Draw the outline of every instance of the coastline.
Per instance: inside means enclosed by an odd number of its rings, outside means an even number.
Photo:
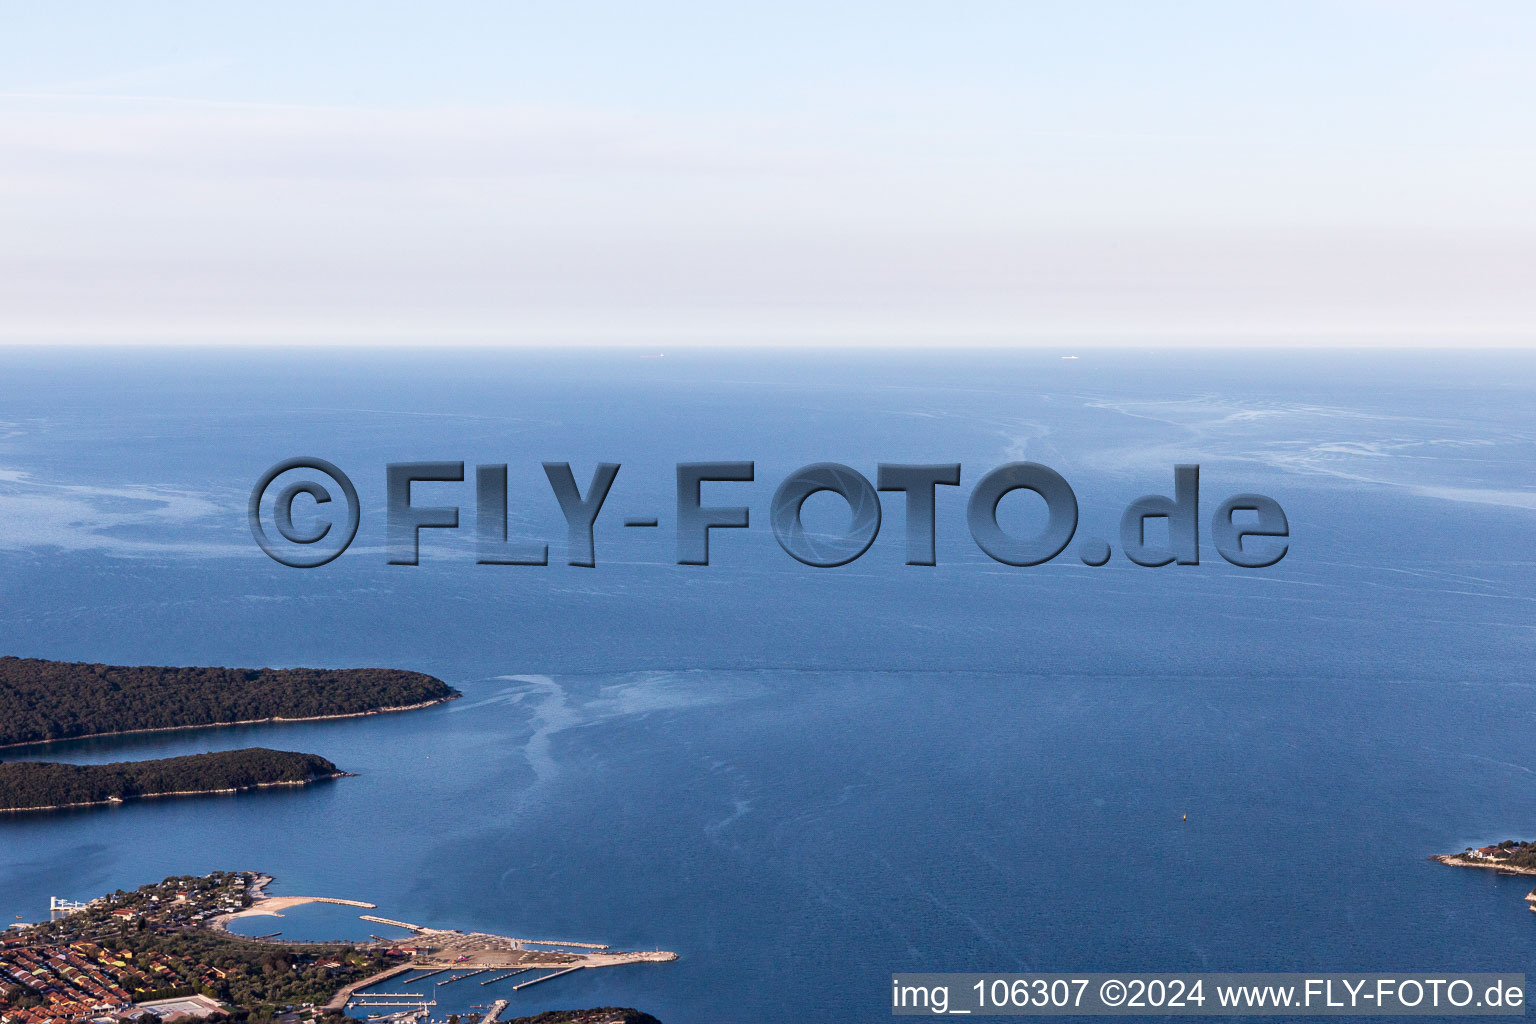
[[[1463,854],[1436,854],[1427,859],[1448,866],[1493,870],[1507,874],[1516,875],[1536,875],[1536,868],[1525,868],[1513,866],[1494,861],[1470,860]]]
[[[64,810],[93,807],[114,806],[136,800],[214,795],[230,795],[268,788],[306,786],[316,782],[349,777],[357,777],[355,773],[339,771],[332,773],[315,776],[309,779],[258,783],[247,786],[210,790],[176,791],[157,793],[135,794],[130,796],[109,798],[104,800],[20,808],[0,808],[0,814],[16,814]]]
[[[356,712],[288,718],[279,716],[245,720],[147,728],[87,734],[48,740],[32,740],[15,743],[0,744],[0,750],[22,747],[45,746],[82,740],[99,739],[133,735],[263,724],[285,724],[346,719],[417,710],[458,699],[462,694],[456,692],[452,695],[405,706],[381,707]],[[65,805],[68,806],[93,806],[93,804]]]
[[[329,897],[290,896],[274,897],[265,896],[265,887],[274,880],[271,876],[262,875],[257,877],[249,891],[252,901],[250,906],[238,911],[219,915],[208,920],[205,926],[215,931],[228,932],[229,922],[242,918],[259,916],[282,917],[282,911],[293,907],[316,903],[334,904],[365,909],[378,909],[376,904],[360,901]]]
[[[324,1012],[344,1012],[346,1006],[356,992],[414,969],[413,964],[407,963],[395,966],[342,987],[320,1008]]]
[[[415,1005],[419,996],[421,1016],[436,1002],[429,989],[394,995],[370,990],[388,979],[415,971],[434,973],[462,970],[448,981],[496,970],[505,974],[483,980],[482,986],[535,969],[546,973],[520,979],[516,989],[584,969],[677,961],[678,954],[661,950],[623,951],[592,942],[518,938],[485,932],[437,928],[376,916],[378,904],[361,900],[319,895],[267,895],[274,876],[257,871],[213,871],[199,879],[177,874],[130,891],[118,890],[84,903],[52,900],[50,922],[23,926],[18,936],[23,964],[66,962],[62,971],[51,968],[40,974],[28,968],[19,984],[67,1011],[50,1019],[92,1024],[73,1009],[120,1012],[126,1004],[142,1007],[174,1006],[172,999],[145,999],[146,971],[166,952],[165,936],[212,934],[219,939],[172,958],[183,962],[170,977],[147,982],[196,985],[214,969],[227,984],[216,1002],[206,993],[209,1008],[250,1011],[295,996],[327,1013],[345,1011],[355,998],[359,1010],[384,1005]],[[230,931],[230,923],[243,918],[283,918],[285,910],[309,904],[329,904],[366,911],[358,919],[415,933],[409,946],[390,938],[311,940],[279,937],[281,932],[252,937]],[[285,963],[274,970],[270,951],[306,954],[305,964],[323,957],[335,958],[323,972],[292,979]],[[102,929],[112,927],[111,914],[134,918],[138,927],[124,930],[110,947],[101,945]],[[470,1019],[492,1024],[509,1003],[506,994],[483,1014]],[[112,1006],[98,1006],[105,996],[116,997]],[[105,982],[90,973],[93,967],[101,969]],[[87,973],[72,975],[69,965]],[[14,974],[10,961],[0,967]],[[119,987],[97,991],[104,983]]]

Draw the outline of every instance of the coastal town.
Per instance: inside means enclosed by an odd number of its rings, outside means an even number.
[[[669,952],[618,952],[597,944],[524,939],[419,926],[366,914],[361,919],[411,931],[415,940],[394,942],[377,938],[361,943],[312,943],[241,936],[227,930],[230,922],[247,916],[276,915],[291,907],[319,901],[375,910],[366,902],[322,897],[270,897],[263,890],[272,879],[249,872],[214,872],[204,876],[178,876],[128,892],[120,891],[83,903],[52,899],[49,922],[13,925],[0,935],[0,1024],[175,1024],[179,1022],[238,1020],[300,1024],[307,1021],[345,1021],[349,1010],[392,1007],[391,1019],[429,1020],[436,987],[482,974],[482,986],[505,981],[508,993],[583,969],[677,959]],[[511,1001],[503,997],[474,1016],[484,1024],[495,1024]],[[630,1010],[603,1010],[590,1020],[639,1021],[646,1017]],[[418,987],[414,992],[369,992],[369,988],[386,981],[394,988]]]

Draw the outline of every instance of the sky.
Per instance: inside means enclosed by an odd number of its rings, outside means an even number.
[[[1532,346],[1536,338],[1536,7],[1528,3],[898,3],[48,3],[0,2],[0,343],[689,345],[694,344],[916,345],[1209,344]]]

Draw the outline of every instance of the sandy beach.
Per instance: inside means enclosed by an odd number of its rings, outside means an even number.
[[[327,903],[367,909],[377,909],[376,905],[367,902],[325,897],[299,896],[267,897],[264,888],[274,880],[269,876],[262,876],[257,879],[251,889],[253,902],[251,906],[240,911],[215,917],[208,921],[208,927],[226,931],[229,922],[242,918],[261,916],[282,917],[282,911],[298,906],[315,903]]]

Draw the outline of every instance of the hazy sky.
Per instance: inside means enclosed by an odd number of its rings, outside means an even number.
[[[1536,8],[1532,3],[1095,3],[539,3],[0,3],[0,341],[604,343],[1029,343],[1129,341],[1529,344],[1536,338]]]

